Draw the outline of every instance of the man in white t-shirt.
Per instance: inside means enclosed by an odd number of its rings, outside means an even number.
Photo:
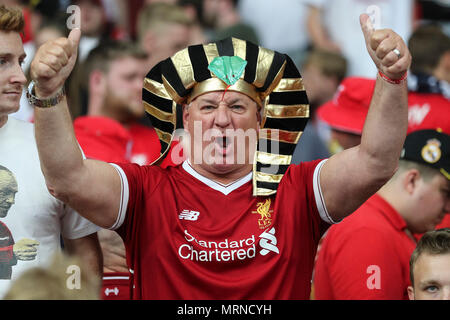
[[[403,39],[407,39],[412,29],[413,5],[413,0],[384,0],[380,1],[360,0],[302,0],[302,2],[310,7],[310,9],[307,20],[308,32],[312,43],[316,46],[325,49],[341,52],[349,61],[349,66],[348,75],[372,78],[376,77],[377,70],[371,62],[371,58],[367,53],[362,35],[359,31],[359,22],[358,17],[361,12],[365,12],[369,14],[376,29],[385,28],[389,28],[395,30]]]
[[[55,252],[61,251],[61,237],[67,253],[78,255],[89,269],[88,272],[101,273],[101,254],[96,233],[99,228],[83,218],[62,202],[50,195],[40,168],[40,163],[34,136],[34,127],[30,124],[8,116],[19,109],[21,93],[26,82],[26,78],[21,68],[25,55],[20,35],[24,24],[21,12],[1,5],[0,10],[0,174],[0,298],[6,293],[10,286],[10,282],[18,277],[26,269],[47,264]]]
[[[254,27],[260,38],[260,44],[268,48],[281,52],[286,52],[291,53],[297,51],[304,50],[308,44],[308,33],[303,31],[306,27],[305,19],[308,9],[300,0],[280,0],[276,1],[264,0],[240,0],[238,8],[243,21]]]

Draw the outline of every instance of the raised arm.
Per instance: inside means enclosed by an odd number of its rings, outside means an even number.
[[[98,225],[106,228],[112,226],[118,214],[120,204],[121,184],[120,178],[115,168],[111,165],[103,162],[91,160],[84,160],[76,139],[72,125],[72,121],[65,97],[56,105],[48,108],[35,107],[35,133],[41,165],[47,186],[52,195],[66,203],[86,218]],[[40,99],[44,99],[57,96],[71,72],[75,63],[77,55],[77,49],[80,37],[80,30],[74,28],[68,38],[61,38],[46,43],[40,47],[31,64],[30,75],[35,84],[35,96]]]
[[[337,154],[330,158],[324,165],[321,171],[320,182],[327,210],[330,216],[336,221],[341,219],[354,211],[392,177],[396,170],[406,133],[407,127],[407,86],[406,81],[400,81],[407,71],[411,61],[411,56],[404,41],[391,29],[373,30],[369,17],[363,13],[360,18],[361,25],[368,51],[379,71],[392,80],[387,80],[378,75],[374,92],[370,107],[365,123],[360,145]],[[395,53],[394,49],[398,50],[400,57]]]

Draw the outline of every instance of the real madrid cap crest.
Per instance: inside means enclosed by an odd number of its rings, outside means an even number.
[[[181,115],[182,104],[188,103],[196,97],[207,92],[220,91],[236,91],[247,95],[263,107],[263,112],[253,170],[253,195],[267,196],[275,193],[279,183],[291,162],[292,154],[309,117],[309,105],[301,76],[295,65],[287,55],[258,46],[250,42],[234,38],[228,38],[216,42],[191,46],[162,61],[150,70],[144,81],[143,102],[150,119],[159,137],[161,145],[161,155],[155,163],[159,162],[166,156],[173,139],[174,130],[182,127]]]
[[[450,180],[450,136],[444,133],[434,130],[418,130],[420,131],[415,131],[407,135],[401,155],[401,159],[408,160],[430,166],[440,171],[446,178]]]

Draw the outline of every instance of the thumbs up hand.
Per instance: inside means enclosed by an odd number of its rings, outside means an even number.
[[[47,42],[40,47],[35,56],[31,64],[30,71],[30,75],[35,84],[35,94],[40,98],[46,98],[54,96],[64,84],[65,81],[71,73],[76,61],[79,41],[80,41],[81,33],[79,29],[73,29],[67,38],[61,38]]]
[[[401,79],[407,71],[411,63],[411,56],[407,46],[401,37],[393,31],[389,29],[385,29],[375,30],[373,27],[369,17],[366,13],[359,16],[362,32],[363,32],[368,52],[380,72],[393,80]]]

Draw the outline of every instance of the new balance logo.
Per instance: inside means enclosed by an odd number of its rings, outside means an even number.
[[[193,211],[185,209],[179,215],[179,219],[183,220],[181,219],[192,221],[196,221],[198,218],[200,214],[198,211]]]
[[[260,238],[259,245],[264,249],[260,250],[260,254],[264,256],[271,252],[271,251],[276,253],[279,254],[279,250],[276,246],[277,244],[277,240],[275,236],[275,229],[273,226],[268,232],[264,231],[259,237]]]

